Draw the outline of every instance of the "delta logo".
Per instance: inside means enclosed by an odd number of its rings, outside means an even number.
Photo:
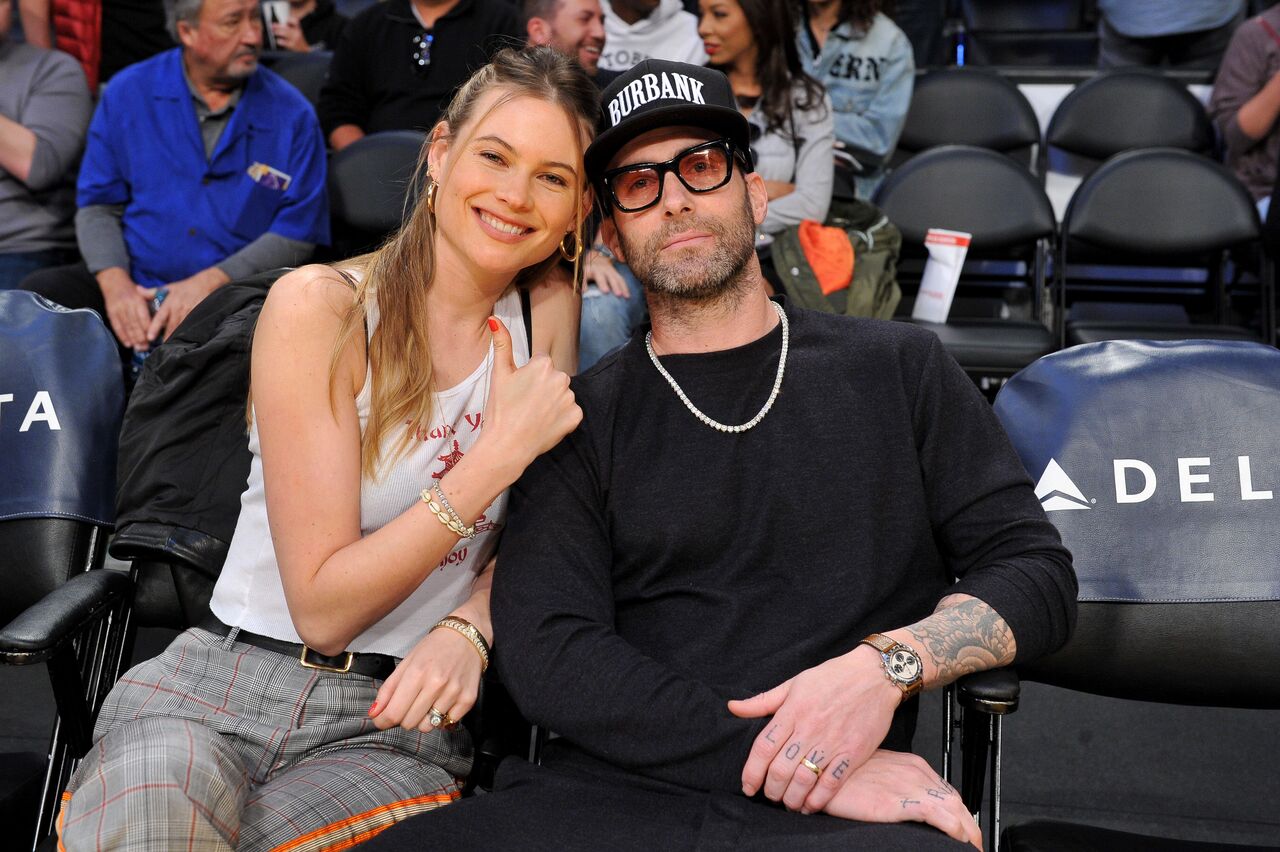
[[[1051,458],[1038,480],[1034,492],[1046,512],[1059,511],[1087,510],[1097,505],[1097,498],[1088,498],[1056,460]],[[1154,495],[1161,481],[1156,470],[1149,462],[1138,459],[1112,459],[1112,466],[1115,504],[1143,503]],[[1221,490],[1213,490],[1214,466],[1211,457],[1177,457],[1176,466],[1180,503],[1214,502]],[[1235,457],[1239,501],[1274,500],[1274,490],[1255,487],[1251,458],[1243,455]],[[1230,497],[1235,497],[1237,492],[1233,488]]]

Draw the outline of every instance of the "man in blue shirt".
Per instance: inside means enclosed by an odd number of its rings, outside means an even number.
[[[104,314],[123,348],[141,351],[171,333],[201,300],[220,285],[271,268],[299,263],[329,237],[324,144],[315,114],[300,92],[257,64],[263,36],[257,0],[178,0],[175,6],[176,35],[182,46],[130,67],[113,78],[94,115],[77,187],[76,237],[85,263],[43,271],[26,279],[22,286],[67,307],[90,307]]]

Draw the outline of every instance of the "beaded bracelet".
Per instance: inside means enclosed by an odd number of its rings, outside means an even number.
[[[458,616],[451,615],[441,619],[432,627],[432,631],[441,628],[448,628],[456,631],[469,640],[476,649],[482,659],[482,675],[488,669],[490,658],[490,650],[488,644],[478,629],[468,621]]]
[[[444,493],[439,483],[432,486],[432,490],[438,498],[439,502],[452,519],[461,527],[465,530],[470,530],[465,534],[468,539],[474,539],[476,535],[475,524],[468,526],[463,522],[461,517],[454,508]]]
[[[450,516],[445,509],[433,500],[431,496],[432,492],[430,489],[424,489],[421,493],[421,498],[438,520],[451,531],[460,537],[474,538],[476,533],[474,525],[468,528]]]

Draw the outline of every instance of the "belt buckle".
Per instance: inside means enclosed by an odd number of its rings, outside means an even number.
[[[354,653],[350,651],[345,652],[346,658],[345,664],[341,667],[333,666],[321,663],[312,662],[308,660],[308,654],[314,651],[304,643],[300,654],[299,661],[301,665],[305,668],[336,673],[349,673],[354,659]]]

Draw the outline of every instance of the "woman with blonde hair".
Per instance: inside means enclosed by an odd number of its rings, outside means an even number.
[[[488,609],[491,555],[505,516],[506,490],[529,463],[575,427],[582,416],[568,387],[576,340],[577,296],[569,282],[542,283],[558,257],[578,259],[590,197],[581,162],[597,114],[596,89],[579,67],[546,48],[502,51],[461,88],[425,146],[418,167],[428,187],[403,228],[373,253],[336,266],[304,266],[275,283],[259,318],[252,350],[251,469],[235,534],[205,622],[179,636],[162,655],[131,670],[107,697],[89,753],[65,794],[60,830],[66,849],[345,849],[408,816],[455,800],[471,762],[471,739],[457,723],[473,704],[493,641]]]

